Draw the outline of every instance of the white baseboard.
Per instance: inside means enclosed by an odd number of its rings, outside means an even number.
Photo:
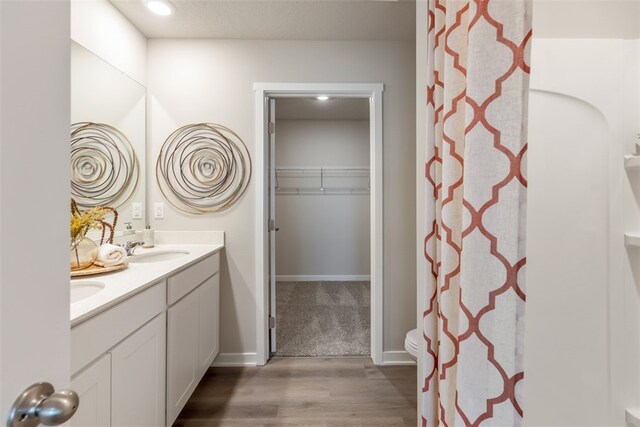
[[[416,363],[407,351],[383,351],[382,364],[383,366],[400,365],[415,365]]]
[[[216,357],[211,366],[218,367],[243,366],[256,366],[257,356],[255,352],[253,353],[221,353]]]
[[[307,281],[370,281],[370,275],[276,275],[276,281],[298,281],[302,282]]]

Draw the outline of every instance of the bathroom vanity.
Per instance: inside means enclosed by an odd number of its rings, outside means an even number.
[[[78,392],[81,404],[70,425],[81,427],[98,426],[171,426],[219,351],[219,253],[224,244],[158,246],[150,250],[140,250],[139,255],[130,257],[127,270],[91,279],[72,280],[72,302],[75,294],[77,301],[71,303],[71,388]]]
[[[80,395],[80,406],[70,423],[77,427],[103,426],[134,427],[172,425],[219,351],[219,252],[224,246],[224,233],[215,231],[191,233],[163,231],[154,239],[159,245],[152,249],[138,248],[124,271],[71,280],[70,320],[71,324],[71,388]],[[129,229],[117,229],[120,241],[148,241],[140,232],[148,224],[146,212],[146,91],[145,87],[79,43],[71,41],[71,91],[72,195],[82,208],[106,204],[118,209],[120,224],[130,223]],[[99,163],[110,170],[99,174],[93,172],[99,167],[86,167]],[[106,189],[108,184],[117,188],[109,188],[110,198],[94,189]],[[100,182],[102,176],[118,176],[111,182]],[[88,135],[77,133],[86,129],[92,129]],[[109,135],[105,139],[94,135]]]

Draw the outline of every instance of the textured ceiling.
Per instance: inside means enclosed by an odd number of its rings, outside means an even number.
[[[172,0],[177,9],[174,15],[167,17],[153,15],[145,7],[142,0],[110,0],[147,38],[198,38],[231,39],[296,40],[415,40],[415,0],[388,1],[380,0],[191,0]]]
[[[284,98],[276,100],[276,120],[368,120],[369,116],[369,106],[368,99],[360,98],[362,99],[333,98],[326,101],[320,101],[314,98]]]

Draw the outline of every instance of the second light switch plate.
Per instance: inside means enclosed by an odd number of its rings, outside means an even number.
[[[154,218],[156,219],[160,219],[164,218],[164,203],[160,202],[156,202],[155,204],[154,202]]]
[[[136,203],[132,203],[132,218],[135,219],[141,219],[142,217],[142,203],[134,202]]]

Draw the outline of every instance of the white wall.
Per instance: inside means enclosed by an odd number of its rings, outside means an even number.
[[[343,195],[277,195],[276,200],[276,216],[279,229],[276,241],[276,276],[285,276],[278,280],[299,280],[299,276],[314,276],[309,280],[327,280],[334,276],[346,276],[343,280],[362,280],[362,276],[370,276],[370,226],[369,196],[365,194]],[[327,120],[278,120],[276,136],[276,167],[369,167],[369,121]],[[320,179],[291,178],[279,180],[280,185],[296,186],[301,185],[318,185]],[[362,185],[363,180],[331,178],[324,181],[327,187],[336,186]],[[279,104],[284,101],[276,101],[276,111]]]
[[[71,0],[71,39],[88,49],[144,86],[146,86],[147,72],[146,62],[147,58],[147,38],[122,15],[108,0]]]
[[[425,210],[426,205],[425,184],[425,165],[427,161],[426,140],[427,125],[426,120],[427,114],[425,92],[428,84],[427,75],[428,62],[426,53],[428,48],[426,35],[428,31],[427,23],[428,5],[427,0],[416,0],[416,7],[416,103],[416,175],[416,233],[415,240],[417,297],[416,302],[416,313],[415,326],[419,331],[422,327],[423,319],[424,301],[427,265],[424,255],[424,238],[427,234],[427,228]],[[418,356],[416,385],[417,393],[417,419],[421,421],[422,407],[422,390],[424,383],[422,379],[423,365],[423,358]],[[425,350],[425,343],[423,339],[418,340],[417,354],[421,355]]]
[[[639,23],[640,7],[640,2],[633,0],[588,0],[584,1],[566,0],[534,0],[534,28],[534,37],[540,38],[603,39],[640,39],[640,27]]]
[[[405,166],[414,162],[414,123],[415,52],[413,42],[391,42],[226,41],[220,40],[149,40],[148,89],[151,96],[148,125],[150,149],[149,158],[155,159],[164,140],[176,128],[185,124],[204,121],[220,123],[231,128],[243,138],[251,154],[255,154],[253,82],[289,82],[384,83],[384,203],[385,273],[384,314],[385,350],[402,350],[405,332],[414,326],[414,312],[406,308],[415,306],[415,261],[414,252],[415,226],[413,219],[415,196],[414,170]],[[227,243],[221,265],[221,323],[225,325],[221,332],[221,353],[254,353],[256,349],[254,230],[255,218],[255,188],[252,181],[246,194],[235,206],[223,213],[198,216],[185,215],[166,205],[165,219],[151,222],[156,230],[225,230]],[[149,202],[163,201],[156,186],[150,182]]]

